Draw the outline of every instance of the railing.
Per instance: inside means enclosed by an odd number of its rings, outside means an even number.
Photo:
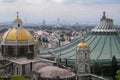
[[[92,74],[82,74],[84,75],[79,75],[77,76],[77,80],[109,80],[104,78],[103,77]]]

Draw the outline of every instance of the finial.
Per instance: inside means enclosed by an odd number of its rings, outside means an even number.
[[[106,18],[105,11],[103,11],[103,14],[102,19],[105,19]]]
[[[19,18],[19,12],[17,10],[17,18]]]
[[[81,42],[85,42],[85,40],[83,32],[82,33],[81,38]]]
[[[105,16],[105,11],[103,11],[103,16]]]
[[[103,11],[103,15],[101,19],[101,21],[106,19],[105,11]]]

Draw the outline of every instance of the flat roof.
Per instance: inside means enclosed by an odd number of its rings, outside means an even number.
[[[24,64],[28,64],[32,62],[33,63],[40,62],[44,62],[55,63],[55,61],[52,61],[40,58],[39,59],[37,58],[32,59],[22,58],[12,58],[8,60],[14,63],[21,64],[21,65]]]

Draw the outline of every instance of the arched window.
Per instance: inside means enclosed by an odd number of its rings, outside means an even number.
[[[18,66],[17,69],[17,76],[19,74],[18,70]]]
[[[18,24],[18,27],[20,27],[20,24]]]
[[[86,64],[85,67],[85,72],[88,73],[87,66]]]
[[[85,53],[85,60],[87,57],[87,53]]]

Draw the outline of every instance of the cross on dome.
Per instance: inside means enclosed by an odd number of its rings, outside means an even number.
[[[83,32],[82,31],[81,42],[85,42],[85,40]]]
[[[19,12],[17,10],[16,14],[17,12],[17,18],[19,18]]]

